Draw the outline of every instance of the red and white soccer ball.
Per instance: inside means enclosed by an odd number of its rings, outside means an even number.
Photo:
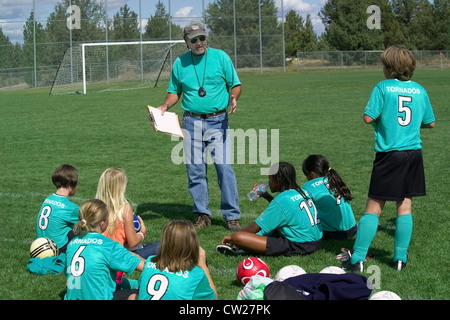
[[[244,286],[249,282],[251,277],[257,275],[265,277],[269,277],[270,275],[269,267],[267,265],[264,261],[256,257],[249,257],[240,262],[238,266],[236,271],[236,275],[238,283]]]

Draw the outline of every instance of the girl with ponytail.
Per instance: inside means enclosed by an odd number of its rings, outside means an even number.
[[[253,222],[241,230],[223,238],[221,245],[217,246],[217,251],[224,253],[236,253],[245,250],[269,256],[279,256],[304,255],[312,253],[320,249],[322,233],[318,226],[317,213],[313,201],[305,190],[301,189],[296,182],[296,175],[295,168],[287,162],[281,162],[273,165],[269,170],[269,185],[271,192],[280,193],[275,197],[265,192],[262,196],[270,202],[265,211]]]
[[[351,192],[340,176],[337,171],[330,167],[328,160],[322,155],[310,155],[303,161],[302,168],[304,174],[308,180],[302,188],[308,191],[315,203],[323,234],[323,239],[341,239],[353,237],[356,233],[357,227],[350,201],[352,198]]]
[[[130,274],[136,269],[142,272],[145,261],[141,258],[131,253],[117,242],[101,234],[107,229],[109,220],[109,213],[107,205],[102,201],[98,199],[85,201],[80,207],[79,214],[80,221],[75,224],[74,229],[75,236],[67,246],[66,261],[67,291],[65,298],[67,300],[110,300],[117,296],[123,296],[123,292],[116,291],[116,272],[120,271]]]

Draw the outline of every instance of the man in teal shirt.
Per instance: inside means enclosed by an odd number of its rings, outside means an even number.
[[[236,112],[237,102],[241,92],[241,84],[230,58],[224,51],[208,47],[205,26],[199,22],[190,22],[184,29],[184,38],[189,51],[176,59],[173,68],[167,94],[163,104],[158,107],[163,113],[176,104],[183,95],[181,106],[184,111],[183,120],[183,129],[185,136],[183,143],[188,179],[188,188],[194,202],[193,211],[197,216],[195,224],[197,228],[202,228],[211,224],[211,212],[209,208],[209,196],[208,191],[206,154],[205,149],[209,150],[217,172],[218,183],[221,190],[221,208],[222,214],[227,223],[227,228],[232,231],[237,231],[241,228],[239,223],[240,215],[236,176],[231,166],[231,142],[228,135],[228,115]],[[226,113],[229,106],[231,111]]]

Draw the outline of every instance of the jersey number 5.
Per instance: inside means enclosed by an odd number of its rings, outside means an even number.
[[[399,96],[398,99],[398,109],[399,113],[404,113],[404,115],[402,116],[398,116],[398,123],[402,126],[408,126],[411,122],[412,116],[412,112],[410,108],[406,106],[405,107],[405,102],[410,103],[412,102],[412,97],[404,96]]]

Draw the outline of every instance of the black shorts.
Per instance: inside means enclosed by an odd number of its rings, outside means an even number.
[[[357,231],[357,225],[356,225],[351,228],[345,231],[323,231],[323,235],[322,239],[327,240],[335,240],[351,238],[356,235]]]
[[[291,241],[282,236],[278,237],[267,237],[266,251],[265,255],[270,256],[278,256],[282,255],[286,256],[299,255],[307,255],[312,253],[322,248],[322,240],[311,242],[306,242],[302,243],[296,242]]]
[[[373,199],[389,201],[402,201],[406,198],[411,198],[426,195],[425,184],[425,176],[424,172],[422,150],[411,150],[409,151],[395,151],[383,153],[379,152],[376,155],[373,166],[368,196]]]

